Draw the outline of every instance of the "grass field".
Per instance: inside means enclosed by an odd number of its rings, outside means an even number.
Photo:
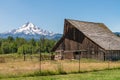
[[[103,71],[91,72],[76,74],[72,74],[62,75],[46,76],[40,76],[28,77],[24,77],[10,78],[4,78],[0,80],[120,80],[120,69],[116,69],[114,70],[107,70]]]
[[[17,61],[15,62],[14,61],[10,62],[0,63],[0,74],[3,75],[21,75],[36,72],[34,71],[39,71],[40,69],[40,62],[38,61]],[[73,60],[72,61],[70,60],[54,61],[50,61],[48,60],[46,61],[42,61],[41,64],[41,69],[43,72],[46,71],[50,71],[56,73],[54,74],[59,74],[57,73],[60,69],[61,70],[67,73],[71,73],[78,72],[79,70],[79,61]],[[89,62],[84,61],[86,60],[81,60],[80,67],[80,71],[83,72],[90,71],[101,70],[109,68],[107,67],[112,68],[118,68],[120,67],[120,63],[118,62],[110,62],[108,66],[108,62],[93,62],[95,61]]]
[[[67,73],[72,73],[77,72],[79,71],[79,67],[80,68],[80,72],[91,71],[97,70],[101,70],[109,68],[120,68],[120,62],[111,62],[107,63],[109,62],[92,61],[84,59],[82,59],[80,63],[80,67],[79,64],[79,61],[77,60],[68,60],[52,61],[48,60],[44,61],[41,61],[41,69],[44,73],[44,71],[49,71],[56,72],[61,69],[63,71]],[[35,60],[30,61],[32,60],[23,61],[22,59],[18,61],[9,61],[4,63],[0,63],[0,74],[4,75],[8,74],[6,75],[21,75],[23,73],[25,74],[34,72],[40,70],[40,64],[39,60],[37,61],[38,60],[33,61]]]
[[[39,57],[33,57],[33,59],[30,58],[30,54],[27,58],[25,62],[23,59],[23,56],[17,55],[1,55],[2,58],[0,58],[5,60],[2,62],[0,62],[0,79],[11,79],[14,77],[20,77],[18,78],[19,79],[15,78],[13,80],[15,79],[20,80],[19,78],[23,79],[21,78],[25,77],[24,78],[28,77],[31,78],[27,80],[29,80],[33,78],[33,80],[36,79],[34,80],[39,80],[38,78],[42,78],[44,78],[40,80],[47,80],[49,79],[47,78],[51,78],[48,80],[56,80],[56,79],[59,80],[60,76],[57,75],[60,74],[58,75],[63,74],[68,74],[65,78],[67,79],[61,79],[64,80],[70,80],[68,76],[70,75],[72,76],[76,76],[77,78],[77,75],[82,78],[82,75],[85,76],[83,75],[85,74],[91,77],[91,73],[93,76],[95,75],[93,75],[94,71],[98,71],[102,72],[99,70],[116,69],[120,69],[120,63],[119,61],[115,62],[111,62],[105,61],[107,62],[95,60],[89,59],[81,59],[80,62],[80,66],[79,64],[79,60],[61,60],[55,61],[47,60],[41,61],[41,67],[40,64]],[[79,74],[75,75],[71,73],[77,73],[79,72],[79,70],[80,68],[80,72],[83,73],[83,74]],[[44,77],[38,77],[37,79],[37,76],[39,76],[42,75],[47,75],[46,77],[42,76]],[[115,72],[119,73],[120,70],[115,70]],[[56,75],[55,77],[51,76],[48,75]],[[108,72],[110,71],[105,71],[105,73]],[[32,76],[36,76],[36,77],[30,77]],[[40,55],[36,55],[34,56],[38,56]],[[68,78],[68,79],[66,78],[67,76]],[[41,68],[41,73],[40,71]],[[79,79],[74,79],[77,80]],[[12,78],[10,78],[11,76]],[[26,80],[25,78],[24,80]],[[82,80],[84,80],[83,78]],[[99,80],[98,78],[97,80]],[[87,73],[88,71],[88,74]],[[86,77],[87,79],[87,76]]]

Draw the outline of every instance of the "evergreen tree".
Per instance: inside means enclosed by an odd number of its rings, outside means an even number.
[[[9,44],[8,42],[4,42],[3,44],[2,42],[1,49],[2,53],[5,54],[10,53]]]
[[[8,36],[7,41],[9,42],[13,42],[14,40],[14,38],[12,36]]]
[[[18,38],[18,36],[15,40],[13,37],[10,36],[6,39],[1,39],[0,37],[0,55],[1,53],[5,54],[10,53],[14,53],[25,54],[23,53],[29,54],[41,52],[50,52],[50,51],[56,42],[57,41],[46,39],[44,37],[38,40],[35,40],[34,38],[30,40],[26,40],[23,38]]]

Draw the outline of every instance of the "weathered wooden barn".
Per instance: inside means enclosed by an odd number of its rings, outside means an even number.
[[[61,58],[64,59],[79,59],[79,57],[86,58],[90,58],[102,60],[119,60],[120,58],[120,38],[118,37],[111,31],[102,23],[87,22],[75,20],[65,19],[64,26],[64,32],[62,37],[56,44],[53,48],[52,51],[55,52],[59,52],[61,54]]]

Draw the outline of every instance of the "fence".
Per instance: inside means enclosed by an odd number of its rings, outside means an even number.
[[[4,73],[5,74],[4,72],[7,72],[7,74],[15,73],[16,74],[28,72],[38,71],[42,72],[47,71],[55,72],[59,72],[61,71],[67,73],[84,72],[100,70],[109,69],[120,68],[120,62],[118,61],[113,61],[115,62],[109,61],[102,61],[91,59],[81,58],[78,60],[51,60],[51,55],[47,55],[43,54],[42,55],[38,54],[34,55],[16,55],[12,54],[14,55],[4,55],[0,57],[0,74]]]

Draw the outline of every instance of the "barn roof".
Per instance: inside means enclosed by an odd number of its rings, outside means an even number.
[[[97,44],[101,47],[105,49],[106,50],[120,50],[120,38],[118,37],[113,33],[112,34],[112,30],[111,32],[103,23],[99,23],[87,22],[75,20],[67,19],[66,20],[80,31],[87,37],[91,40]]]

